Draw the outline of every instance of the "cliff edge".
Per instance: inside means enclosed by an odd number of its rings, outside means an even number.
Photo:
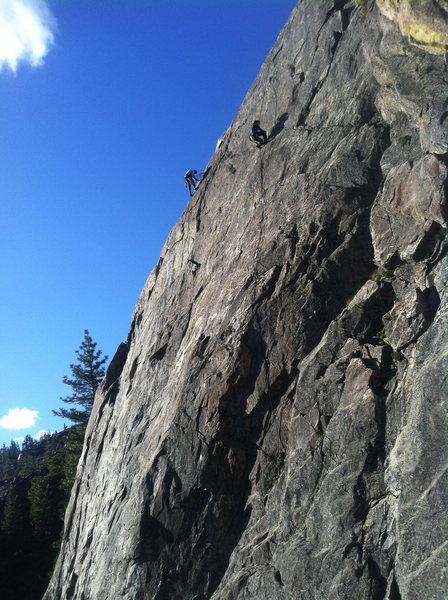
[[[121,345],[97,394],[67,514],[61,553],[44,600],[440,600],[448,588],[447,563],[447,252],[448,78],[446,56],[448,9],[445,0],[423,2],[425,11],[417,11],[413,0],[364,2],[302,0],[295,8],[208,166],[202,182],[170,235],[136,305],[127,342]],[[250,126],[257,117],[268,131],[270,142],[259,150],[247,139]]]

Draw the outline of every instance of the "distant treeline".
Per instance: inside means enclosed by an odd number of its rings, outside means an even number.
[[[30,436],[26,437],[21,448],[15,441],[0,449],[0,576],[2,600],[41,600],[46,588],[58,553],[63,527],[63,521],[81,450],[85,426],[77,425],[61,432],[46,436],[37,441]]]

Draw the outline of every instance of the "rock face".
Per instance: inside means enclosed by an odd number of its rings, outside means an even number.
[[[440,600],[448,590],[447,561],[447,297],[446,224],[448,125],[446,58],[404,37],[394,13],[368,1],[366,11],[343,0],[302,0],[293,12],[207,168],[204,179],[169,238],[137,304],[127,342],[120,346],[97,396],[68,510],[61,554],[44,600]],[[260,150],[250,143],[247,130],[256,117],[269,132],[269,143]],[[448,17],[441,1],[438,19]]]
[[[402,33],[409,36],[410,40],[431,52],[440,53],[445,53],[448,49],[448,30],[446,25],[446,21],[448,10],[448,0],[377,0],[378,5],[384,14],[397,22]]]

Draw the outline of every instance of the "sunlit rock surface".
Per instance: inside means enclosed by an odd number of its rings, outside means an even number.
[[[397,22],[403,35],[409,36],[410,41],[422,47],[429,52],[440,53],[446,53],[448,50],[448,30],[447,26],[448,10],[448,0],[376,0],[380,9],[388,18]]]
[[[205,177],[170,236],[137,304],[126,344],[121,345],[97,396],[68,512],[61,554],[44,600],[440,600],[447,591],[447,312],[446,213],[448,128],[446,57],[415,45],[375,3],[353,8],[343,1],[303,0],[293,12],[207,168]],[[269,143],[259,150],[248,140],[248,129],[256,117],[270,134]]]

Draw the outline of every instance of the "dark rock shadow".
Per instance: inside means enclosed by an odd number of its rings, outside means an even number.
[[[268,138],[268,141],[272,141],[284,128],[285,124],[289,118],[289,114],[285,112],[278,119],[276,123],[272,129]]]

